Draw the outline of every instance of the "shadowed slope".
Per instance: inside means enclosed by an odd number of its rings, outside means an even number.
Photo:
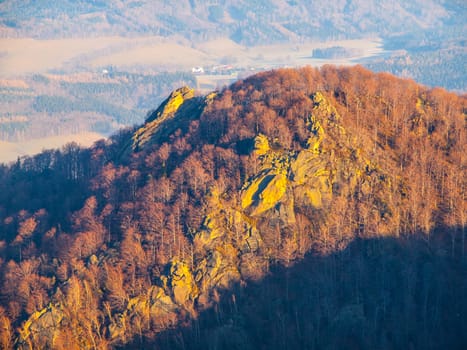
[[[399,239],[390,238],[356,239],[345,250],[323,256],[312,254],[290,266],[274,265],[269,275],[259,281],[248,281],[242,286],[236,284],[227,290],[220,291],[218,300],[213,307],[203,312],[186,326],[181,326],[160,334],[153,340],[143,339],[121,349],[147,348],[158,349],[334,349],[464,349],[467,345],[467,304],[465,300],[467,266],[465,260],[450,256],[441,244],[429,244],[423,237],[413,236]],[[451,229],[444,229],[438,234],[445,235]]]

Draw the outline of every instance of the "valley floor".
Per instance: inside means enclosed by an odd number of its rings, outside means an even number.
[[[85,132],[80,134],[76,134],[46,137],[47,138],[34,139],[23,142],[12,142],[0,141],[0,163],[7,163],[15,161],[19,157],[27,155],[33,155],[38,153],[45,149],[59,148],[67,143],[75,142],[82,146],[87,147],[92,145],[97,140],[104,138],[104,136],[100,134],[92,132]]]

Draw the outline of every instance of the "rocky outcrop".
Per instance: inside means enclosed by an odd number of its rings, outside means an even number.
[[[61,323],[64,319],[65,315],[59,304],[52,304],[52,303],[43,309],[35,312],[30,316],[28,320],[24,323],[20,333],[17,345],[18,349],[30,349],[32,344],[43,344],[49,348],[53,348],[54,339],[60,328]]]
[[[307,144],[307,148],[298,151],[270,147],[270,142],[265,135],[258,135],[255,140],[255,152],[261,162],[260,171],[251,178],[245,185],[242,192],[242,207],[250,216],[258,216],[277,206],[290,207],[285,211],[289,214],[288,223],[293,222],[293,201],[306,202],[314,208],[321,208],[324,201],[330,198],[332,191],[331,167],[329,160],[328,149],[322,144],[326,138],[325,131],[320,120],[325,119],[329,123],[330,118],[336,123],[339,118],[336,110],[328,104],[322,94],[316,93],[313,97],[315,106],[311,115],[304,119],[310,135]]]
[[[132,139],[132,143],[131,147],[133,151],[138,151],[158,133],[162,127],[166,127],[173,124],[167,121],[174,118],[176,114],[184,104],[194,98],[194,89],[185,86],[172,92],[166,100],[161,104],[157,110],[150,114],[144,125],[135,132]]]
[[[162,278],[165,287],[171,294],[175,303],[185,306],[191,306],[192,304],[199,294],[197,286],[190,267],[183,261],[174,260],[171,264],[168,276],[163,276]]]
[[[158,286],[152,286],[146,293],[129,299],[126,308],[123,312],[113,315],[108,330],[111,340],[117,342],[126,339],[126,332],[130,329],[134,329],[141,326],[136,323],[144,319],[149,325],[156,330],[166,329],[171,326],[176,324],[182,311],[179,305],[175,304],[170,296],[166,294],[164,289]]]

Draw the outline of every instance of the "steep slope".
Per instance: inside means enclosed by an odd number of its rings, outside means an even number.
[[[131,344],[152,344],[163,331],[187,324],[221,307],[223,294],[254,282],[260,284],[272,270],[291,267],[309,253],[332,263],[332,255],[345,250],[353,241],[397,241],[396,245],[415,240],[424,247],[416,252],[428,260],[440,258],[445,267],[456,266],[450,283],[460,279],[467,246],[465,240],[465,138],[466,98],[437,89],[429,90],[413,82],[367,71],[360,67],[338,68],[326,66],[319,70],[311,68],[280,70],[256,75],[206,97],[196,97],[190,88],[177,89],[139,128],[116,135],[110,144],[97,144],[90,150],[71,154],[69,166],[62,166],[58,158],[47,164],[39,158],[3,171],[4,185],[1,203],[11,203],[0,208],[3,245],[2,256],[3,308],[0,315],[21,329],[18,334],[3,329],[3,339],[16,336],[18,348],[106,348]],[[32,189],[27,204],[14,202],[15,179],[40,179],[63,168],[69,170],[70,188],[78,188],[82,196],[67,200],[82,208],[65,219],[55,213],[58,209],[35,198]],[[358,304],[348,308],[347,294],[334,298],[313,325],[330,323],[328,317],[347,319],[363,312]],[[389,336],[378,342],[376,335],[366,348],[408,345],[408,335],[394,339]],[[420,348],[432,341],[442,346],[444,328],[428,338],[426,331],[412,334]],[[343,281],[335,279],[337,269],[325,281],[337,289]],[[447,297],[437,286],[432,297],[445,303]],[[370,254],[384,255],[386,250],[364,245]],[[408,311],[399,316],[412,324],[416,316]],[[312,282],[293,279],[293,289]],[[365,254],[361,261],[369,271],[373,271]],[[228,327],[219,310],[217,323]],[[421,305],[425,295],[410,295]],[[378,333],[387,330],[376,320]],[[446,314],[446,322],[454,322],[455,316]],[[321,330],[312,328],[310,340]],[[455,300],[463,311],[466,303]],[[364,311],[375,316],[376,310]],[[456,329],[465,330],[463,322]],[[364,305],[374,308],[373,302]]]
[[[135,133],[132,138],[131,147],[132,151],[137,151],[144,146],[146,142],[156,143],[162,140],[179,128],[184,128],[183,124],[188,125],[191,120],[198,119],[200,114],[207,103],[210,103],[215,95],[215,93],[210,94],[203,98],[199,97],[195,97],[195,90],[186,86],[173,91],[170,95],[158,108],[149,115],[144,124]]]

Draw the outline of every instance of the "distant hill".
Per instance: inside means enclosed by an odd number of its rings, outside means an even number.
[[[453,35],[449,29],[465,25],[466,6],[462,1],[416,0],[409,2],[400,0],[369,1],[365,0],[333,1],[278,0],[270,1],[215,1],[185,0],[175,2],[155,1],[128,1],[123,4],[117,0],[83,1],[64,0],[57,3],[29,1],[19,2],[8,0],[0,4],[1,17],[4,33],[37,38],[54,38],[105,35],[116,35],[131,36],[144,34],[168,36],[177,35],[192,41],[220,37],[229,37],[242,44],[253,45],[292,40],[326,40],[340,38],[366,37],[373,35],[386,38],[395,35],[435,31],[441,35]]]
[[[282,43],[322,42],[339,39],[372,38],[382,38],[387,50],[394,53],[389,57],[384,57],[375,62],[364,62],[373,70],[390,72],[399,76],[409,77],[429,86],[440,86],[461,92],[466,90],[465,62],[467,58],[466,38],[467,28],[467,5],[461,0],[370,1],[366,0],[332,1],[279,0],[269,1],[237,1],[185,0],[173,2],[161,1],[118,1],[114,0],[86,1],[63,0],[57,3],[45,1],[23,1],[5,0],[0,3],[0,36],[13,38],[22,37],[41,39],[81,38],[114,36],[129,37],[160,36],[193,48],[201,43],[221,38],[227,38],[241,45],[254,46]]]
[[[84,150],[73,143],[0,168],[0,348],[104,349],[259,349],[381,349],[410,348],[463,349],[467,346],[466,257],[466,97],[399,79],[386,73],[376,74],[361,67],[341,68],[326,66],[321,68],[281,69],[257,74],[209,95],[197,95],[189,86],[174,90],[140,125],[123,131]]]

